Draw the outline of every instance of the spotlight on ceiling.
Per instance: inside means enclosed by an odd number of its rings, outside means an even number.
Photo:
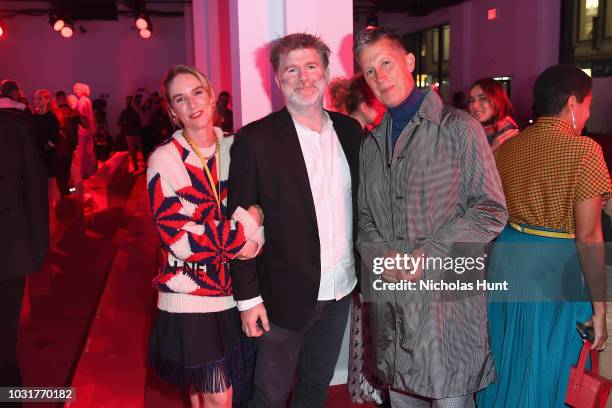
[[[4,22],[1,18],[0,20],[0,38],[3,37],[3,36],[6,31],[5,27]]]
[[[140,13],[135,20],[135,26],[140,30],[149,29],[151,25],[150,19],[148,15],[144,13]]]
[[[61,28],[60,33],[64,38],[69,38],[73,37],[74,33],[74,26],[72,22],[65,22],[65,25]]]
[[[150,28],[147,28],[139,30],[139,35],[144,39],[149,39],[152,35],[152,27],[148,27]]]
[[[64,27],[65,23],[65,21],[61,18],[56,15],[51,15],[50,18],[50,23],[54,31],[59,32]]]

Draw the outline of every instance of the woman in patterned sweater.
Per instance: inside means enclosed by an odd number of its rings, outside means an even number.
[[[150,341],[149,361],[162,378],[189,392],[192,407],[230,407],[233,395],[238,400],[245,392],[243,375],[249,371],[245,366],[242,334],[233,296],[228,261],[234,257],[251,258],[257,254],[263,242],[263,216],[258,208],[238,209],[230,219],[226,215],[227,181],[230,157],[229,150],[234,138],[224,137],[221,130],[213,127],[214,93],[208,80],[193,67],[178,65],[169,70],[163,82],[163,92],[172,121],[180,128],[150,155],[147,172],[147,182],[153,216],[161,244],[162,263],[154,284],[159,291],[158,310]]]

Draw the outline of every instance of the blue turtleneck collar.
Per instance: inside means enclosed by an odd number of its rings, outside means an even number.
[[[425,95],[422,91],[415,86],[407,98],[402,103],[395,107],[388,109],[392,120],[391,143],[392,149],[393,149],[402,131],[408,123],[414,116],[419,109]]]

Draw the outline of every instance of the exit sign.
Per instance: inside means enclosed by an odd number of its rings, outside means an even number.
[[[496,8],[493,8],[488,10],[487,15],[488,20],[495,20],[497,17],[497,12]]]

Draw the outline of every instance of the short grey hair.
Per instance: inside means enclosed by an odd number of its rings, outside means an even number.
[[[280,65],[280,59],[282,55],[285,55],[294,50],[309,48],[316,50],[320,57],[325,71],[329,65],[329,56],[331,52],[328,46],[324,43],[320,37],[305,33],[294,33],[275,40],[274,40],[271,45],[269,58],[276,74],[277,73]]]
[[[361,30],[356,36],[353,49],[355,58],[358,58],[360,53],[366,48],[382,39],[387,39],[395,46],[396,46],[405,52],[408,52],[401,38],[395,29],[389,26],[384,26],[380,27],[367,27]]]

